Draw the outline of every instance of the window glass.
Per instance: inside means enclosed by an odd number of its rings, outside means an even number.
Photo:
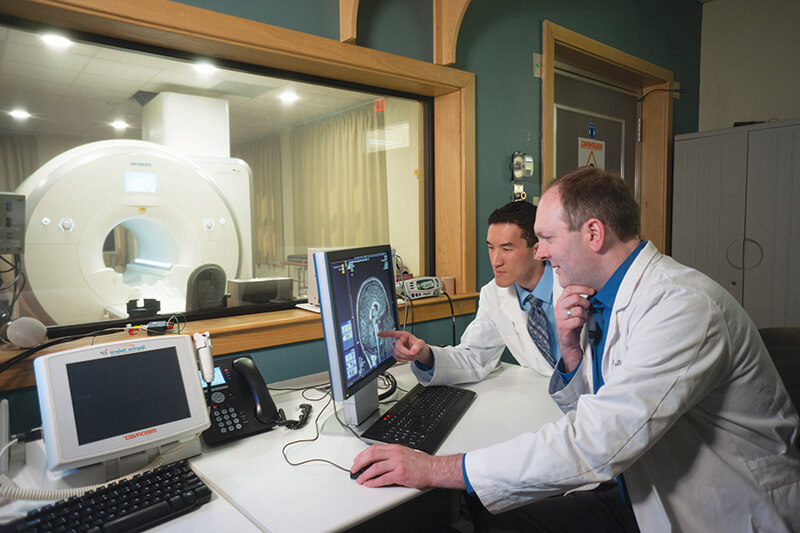
[[[308,297],[307,249],[392,244],[403,271],[424,276],[429,259],[424,235],[428,182],[425,157],[427,101],[371,90],[265,75],[246,66],[194,61],[76,40],[44,39],[42,33],[0,25],[0,191],[25,195],[25,232],[5,236],[9,243],[16,238],[25,251],[16,256],[12,244],[1,243],[5,270],[0,298],[7,313],[37,317],[50,326],[193,312],[264,311],[271,306],[286,307]]]

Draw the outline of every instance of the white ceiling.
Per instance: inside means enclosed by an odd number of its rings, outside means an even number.
[[[229,101],[231,143],[236,144],[267,135],[304,122],[372,101],[376,96],[354,91],[336,89],[237,71],[219,69],[210,74],[198,74],[189,62],[138,52],[127,51],[85,43],[75,43],[67,49],[57,50],[47,46],[36,33],[0,26],[0,131],[85,137],[91,140],[115,138],[141,138],[141,105],[131,98],[137,91],[160,92],[167,91],[219,98]],[[293,89],[300,98],[292,105],[283,104],[277,96],[287,89]],[[15,120],[7,113],[16,108],[23,108],[34,116],[24,121]],[[132,127],[122,133],[116,132],[109,124],[118,119],[126,120]]]

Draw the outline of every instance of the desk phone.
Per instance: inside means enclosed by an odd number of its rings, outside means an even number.
[[[213,445],[241,438],[273,429],[280,418],[278,412],[261,375],[249,355],[215,362],[214,378],[210,385],[204,384],[204,388],[210,387],[206,394],[210,412],[211,425],[202,435],[206,444]]]

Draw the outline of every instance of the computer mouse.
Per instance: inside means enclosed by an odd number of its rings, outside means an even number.
[[[350,478],[354,480],[356,479],[374,463],[368,463],[368,464],[355,473],[351,472],[350,473]]]

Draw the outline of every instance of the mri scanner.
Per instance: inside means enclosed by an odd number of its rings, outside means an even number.
[[[28,289],[23,296],[28,312],[48,324],[71,324],[127,317],[126,304],[131,299],[154,298],[160,301],[162,315],[185,310],[187,278],[197,266],[212,263],[222,266],[228,278],[251,278],[253,270],[250,189],[251,172],[245,161],[224,157],[204,158],[190,157],[154,142],[131,140],[110,140],[87,144],[62,153],[44,165],[20,185],[16,192],[27,196],[24,266]],[[122,273],[105,264],[103,256],[104,245],[110,232],[118,226],[124,227],[135,241],[135,255]]]

